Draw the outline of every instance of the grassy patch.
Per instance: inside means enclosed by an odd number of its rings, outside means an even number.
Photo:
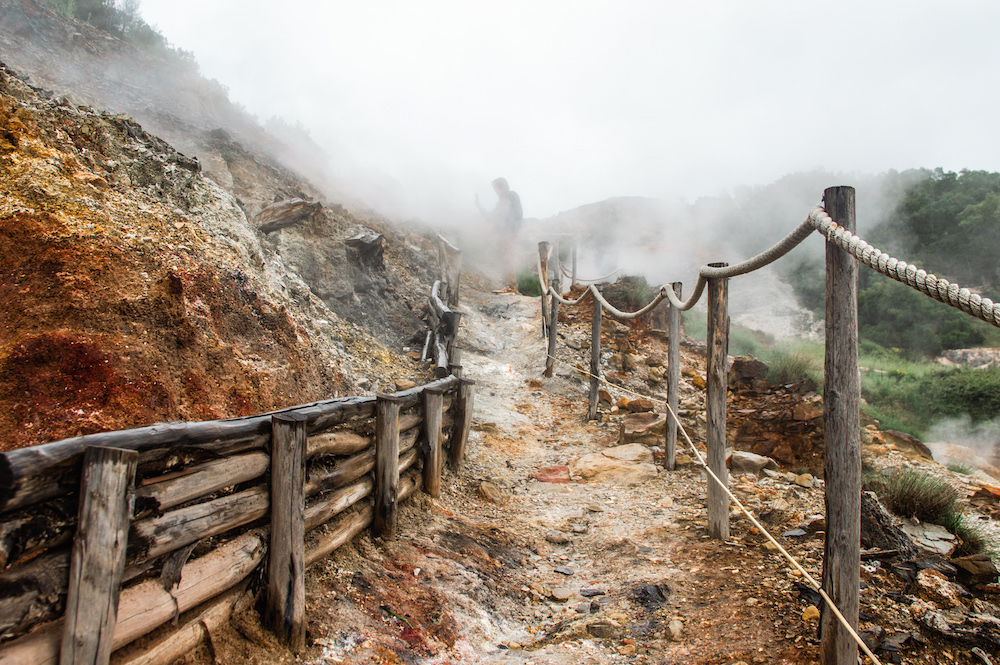
[[[869,473],[863,476],[863,489],[875,492],[888,510],[901,517],[913,517],[922,521],[940,524],[950,514],[957,510],[958,492],[947,483],[932,476],[907,469],[896,469],[890,471],[875,473]]]
[[[517,274],[517,286],[518,292],[524,295],[535,297],[540,297],[542,292],[539,280],[537,274],[533,269],[522,269]]]

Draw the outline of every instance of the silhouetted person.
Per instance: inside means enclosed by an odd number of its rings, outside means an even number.
[[[498,197],[497,203],[492,211],[488,211],[482,206],[477,193],[475,201],[478,208],[483,216],[492,223],[493,231],[497,239],[497,250],[505,286],[513,292],[517,292],[517,283],[513,255],[517,237],[521,227],[523,218],[523,213],[519,196],[516,192],[511,191],[506,180],[501,177],[492,181],[492,185]]]

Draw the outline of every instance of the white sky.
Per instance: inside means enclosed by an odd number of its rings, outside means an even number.
[[[745,185],[766,184],[790,172],[819,168],[845,172],[876,172],[914,167],[1000,170],[998,26],[1000,3],[995,0],[841,0],[837,2],[721,0],[670,1],[512,0],[506,2],[402,0],[142,0],[141,14],[176,46],[193,52],[204,74],[228,86],[231,97],[263,120],[276,115],[308,126],[314,139],[329,149],[336,174],[348,178],[379,174],[394,179],[408,195],[414,215],[449,209],[471,209],[475,192],[492,206],[491,179],[504,175],[521,197],[527,217],[540,217],[613,196],[637,195],[690,200]]]

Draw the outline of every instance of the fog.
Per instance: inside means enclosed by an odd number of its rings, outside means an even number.
[[[227,86],[231,97],[265,123],[277,115],[288,125],[304,127],[330,158],[324,169],[340,191],[394,216],[458,221],[475,213],[473,194],[490,201],[490,180],[503,175],[520,194],[527,217],[541,218],[609,197],[638,196],[690,202],[772,182],[791,172],[878,173],[915,167],[1000,170],[1000,133],[993,130],[1000,94],[995,79],[994,28],[1000,21],[1000,4],[988,0],[953,3],[929,2],[747,3],[734,0],[697,3],[601,2],[304,2],[142,0],[141,14],[176,46],[193,52],[204,74]]]

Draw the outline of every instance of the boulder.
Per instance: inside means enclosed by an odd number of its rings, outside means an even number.
[[[779,468],[777,463],[771,458],[753,453],[744,451],[733,451],[727,459],[727,463],[733,475],[738,475],[747,474],[759,476],[765,468],[775,470]]]
[[[641,483],[656,477],[658,473],[656,467],[651,462],[651,452],[639,443],[609,449],[604,452],[586,455],[577,460],[571,467],[572,473],[593,482],[628,485]]]
[[[655,445],[664,441],[666,432],[666,415],[649,412],[641,413],[630,413],[625,415],[622,421],[619,440],[622,444],[639,443],[650,445]]]

